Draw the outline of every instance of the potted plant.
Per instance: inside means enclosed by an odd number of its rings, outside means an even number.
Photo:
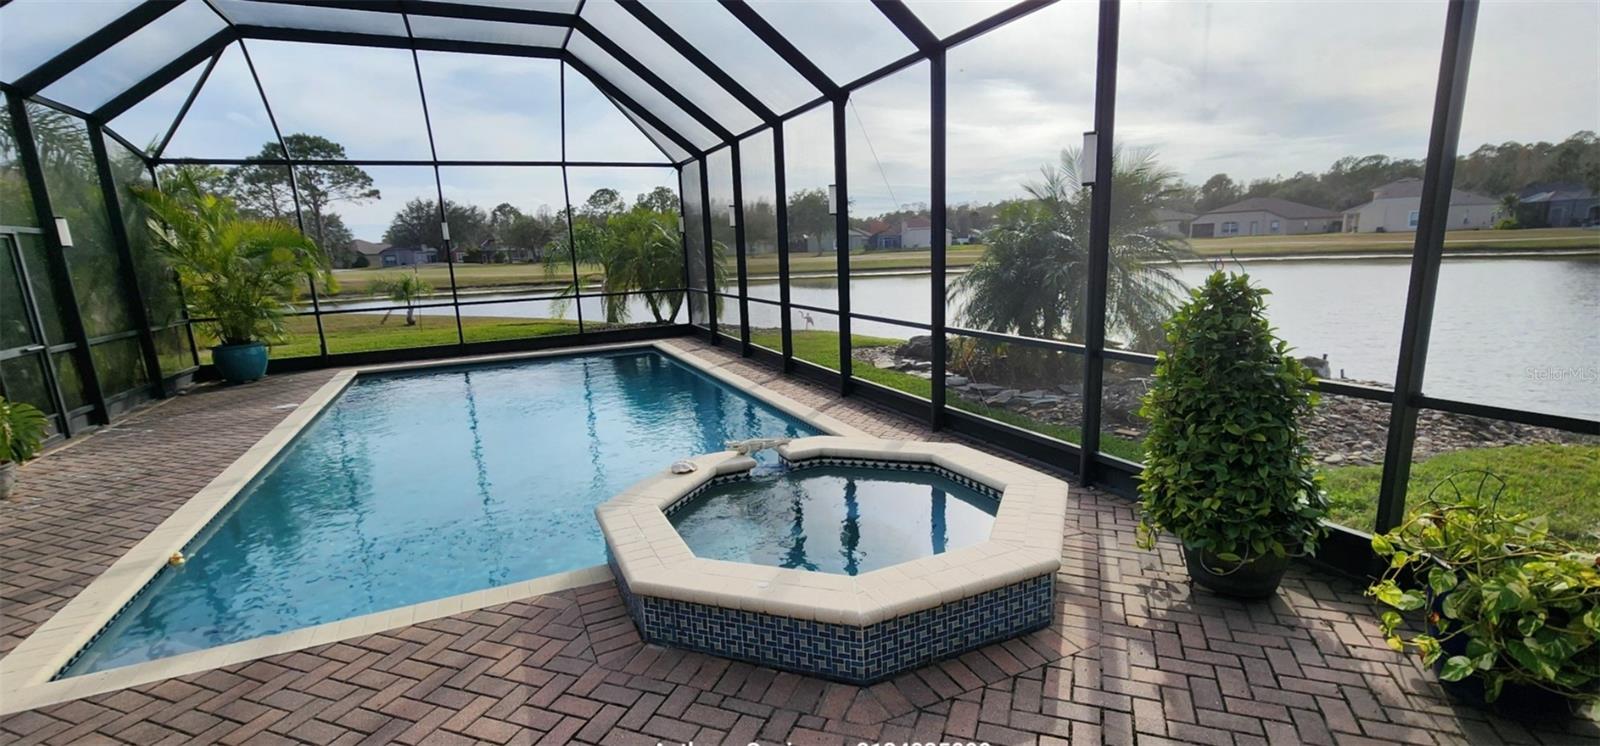
[[[189,172],[179,171],[165,190],[135,189],[135,193],[150,213],[147,221],[156,249],[168,259],[183,283],[192,313],[212,329],[219,344],[212,348],[212,360],[219,374],[232,384],[256,380],[265,375],[268,355],[266,343],[282,339],[284,313],[296,299],[307,276],[332,284],[323,254],[312,241],[286,222],[245,217],[231,199],[204,192]]]
[[[1590,717],[1600,717],[1600,554],[1579,548],[1548,534],[1545,517],[1496,511],[1498,491],[1486,500],[1482,490],[1444,502],[1435,498],[1438,486],[1403,525],[1373,539],[1373,550],[1389,560],[1389,569],[1366,593],[1390,608],[1381,614],[1380,628],[1393,650],[1414,649],[1426,665],[1433,666],[1447,693],[1475,705],[1489,705],[1514,718],[1535,718],[1569,713],[1575,707],[1588,708]],[[1403,612],[1428,610],[1426,628],[1408,639],[1400,633]],[[1493,475],[1478,472],[1454,475],[1440,486],[1467,475],[1483,483]]]
[[[1219,593],[1244,598],[1266,597],[1275,591],[1292,556],[1312,553],[1326,529],[1321,520],[1327,509],[1311,452],[1297,424],[1316,404],[1312,373],[1292,356],[1286,343],[1276,337],[1264,314],[1266,290],[1251,286],[1247,275],[1213,273],[1165,325],[1168,349],[1159,353],[1153,381],[1139,413],[1150,422],[1140,486],[1142,514],[1137,537],[1142,548],[1154,548],[1156,531],[1169,531],[1181,541],[1187,568],[1194,582]]]
[[[15,486],[18,466],[36,455],[43,441],[46,428],[46,419],[42,412],[32,405],[20,402],[11,402],[0,396],[0,499],[10,499]]]

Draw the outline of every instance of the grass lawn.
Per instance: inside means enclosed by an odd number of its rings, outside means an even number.
[[[1407,493],[1408,506],[1419,506],[1436,484],[1453,474],[1466,470],[1487,470],[1502,477],[1507,485],[1498,505],[1502,512],[1526,512],[1548,516],[1553,534],[1585,546],[1600,547],[1600,453],[1600,445],[1568,444],[1542,444],[1470,449],[1440,454],[1412,466]],[[1374,524],[1381,465],[1343,467],[1324,470],[1325,486],[1330,498],[1333,522],[1369,531]],[[1476,486],[1476,482],[1465,477],[1458,480],[1464,490]],[[1438,494],[1445,501],[1455,494],[1447,486]]]
[[[1071,443],[1081,443],[1081,429],[1038,420],[1007,409],[993,407],[949,396],[949,406]],[[838,333],[831,331],[810,330],[791,332],[795,357],[834,370],[839,368]],[[905,372],[878,368],[857,362],[852,369],[855,377],[925,399],[931,398],[931,381]],[[1143,447],[1139,442],[1103,433],[1101,442],[1103,451],[1137,462],[1142,459]],[[781,332],[777,330],[751,330],[751,342],[776,350],[781,350]],[[901,340],[852,334],[853,345],[860,347],[899,345]]]
[[[385,323],[379,324],[380,314],[339,314],[322,316],[322,323],[330,353],[347,353],[456,344],[458,340],[454,316],[417,316],[418,325],[405,326],[403,313],[397,312]],[[463,316],[462,326],[468,343],[578,333],[578,324],[569,320]],[[272,346],[270,356],[277,359],[318,355],[320,351],[315,320],[311,317],[293,317],[286,320],[288,333],[283,343]],[[210,347],[216,341],[203,337],[197,326],[197,344],[201,346],[201,364],[210,364]]]
[[[1226,256],[1231,252],[1238,256],[1365,253],[1411,253],[1415,235],[1407,233],[1341,233],[1282,236],[1244,236],[1192,239],[1191,246],[1200,256]],[[1446,251],[1525,251],[1555,249],[1600,248],[1600,231],[1571,228],[1552,229],[1451,231],[1446,233],[1445,246]]]
[[[1409,254],[1414,240],[1410,234],[1390,233],[1382,234],[1326,234],[1283,236],[1246,236],[1191,240],[1194,251],[1201,256],[1252,256],[1381,253]],[[1458,231],[1447,233],[1445,248],[1449,251],[1520,251],[1585,248],[1600,249],[1600,231],[1570,228],[1502,231]],[[456,287],[463,290],[543,286],[558,290],[570,283],[570,274],[563,271],[548,272],[542,263],[525,264],[458,264],[454,267]],[[932,255],[925,249],[851,253],[851,271],[929,270]],[[411,271],[411,268],[335,269],[341,297],[370,295],[375,281]],[[832,254],[795,253],[789,261],[792,273],[826,273],[836,270],[836,257]],[[950,246],[947,251],[947,267],[967,267],[979,261],[987,249],[981,245]],[[444,263],[421,266],[419,274],[439,292],[447,293],[450,286],[450,269]],[[747,271],[751,277],[776,277],[777,254],[759,254],[747,259]],[[598,281],[602,269],[596,265],[581,265],[585,282]],[[730,278],[733,260],[728,259]]]

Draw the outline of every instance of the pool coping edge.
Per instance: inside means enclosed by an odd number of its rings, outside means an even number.
[[[7,715],[71,700],[335,642],[530,597],[611,580],[610,570],[603,564],[223,645],[99,672],[52,680],[166,565],[169,558],[198,536],[219,513],[359,376],[627,350],[653,350],[825,432],[835,435],[862,436],[861,430],[725,368],[723,364],[663,340],[657,340],[362,366],[339,370],[201,490],[192,495],[0,660],[0,715]]]
[[[1057,572],[1071,490],[1066,483],[1037,470],[957,444],[842,436],[817,436],[794,440],[778,449],[786,460],[839,459],[930,465],[999,491],[999,507],[988,537],[972,545],[851,576],[722,561],[695,556],[668,519],[666,510],[718,477],[749,470],[755,462],[730,450],[690,458],[698,468],[690,474],[661,473],[636,483],[596,508],[596,516],[621,579],[637,594],[832,624],[865,626],[946,604],[1032,577]]]

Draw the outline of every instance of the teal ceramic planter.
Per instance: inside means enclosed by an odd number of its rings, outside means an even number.
[[[212,348],[213,363],[219,374],[227,382],[236,384],[259,380],[265,376],[268,363],[268,350],[266,344],[257,342],[248,344],[216,346]]]

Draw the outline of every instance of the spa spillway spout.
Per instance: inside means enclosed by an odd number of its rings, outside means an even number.
[[[724,443],[725,447],[741,455],[751,455],[763,450],[774,448],[788,444],[791,438],[753,438],[744,440],[731,440]]]

